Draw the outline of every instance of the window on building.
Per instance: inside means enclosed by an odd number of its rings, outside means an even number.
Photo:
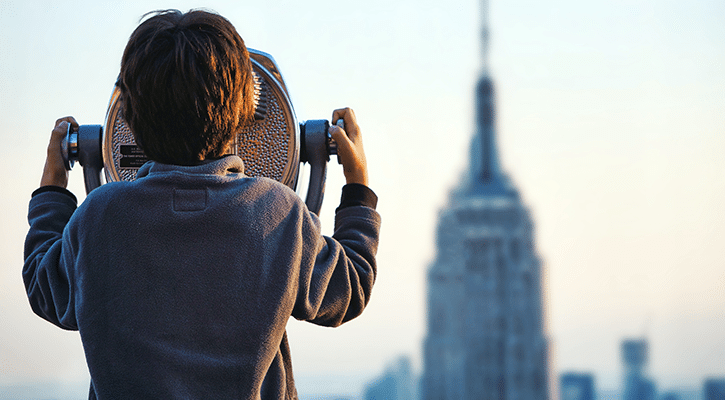
[[[466,243],[467,256],[466,265],[467,270],[475,272],[487,273],[489,266],[489,261],[490,243],[486,240],[473,240]]]
[[[509,249],[510,257],[511,257],[512,261],[517,262],[520,260],[521,254],[521,248],[520,243],[518,239],[513,239],[510,243]]]

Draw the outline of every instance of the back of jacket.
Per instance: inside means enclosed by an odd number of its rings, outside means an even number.
[[[190,168],[149,162],[139,172],[137,181],[106,184],[93,191],[76,211],[71,197],[57,192],[42,192],[31,199],[24,276],[30,301],[36,313],[63,328],[80,330],[92,381],[91,398],[240,398],[296,398],[285,329],[289,316],[327,326],[337,326],[359,315],[369,300],[376,273],[375,261],[380,219],[374,209],[358,205],[338,210],[333,238],[321,236],[319,222],[294,192],[273,180],[244,177],[240,158],[232,156]]]

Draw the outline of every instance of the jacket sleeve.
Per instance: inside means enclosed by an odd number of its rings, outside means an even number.
[[[315,253],[310,258],[313,265],[301,268],[299,277],[300,281],[293,316],[298,319],[324,326],[338,326],[360,315],[369,301],[377,270],[375,257],[377,252],[380,224],[380,216],[374,209],[363,206],[352,206],[338,209],[335,220],[335,231],[332,237],[318,236],[317,245],[312,247]]]
[[[72,295],[72,267],[69,262],[72,258],[67,256],[70,249],[63,247],[63,232],[76,208],[75,197],[53,190],[49,191],[36,192],[30,202],[28,217],[30,228],[25,240],[23,278],[31,308],[39,316],[64,329],[77,330]]]

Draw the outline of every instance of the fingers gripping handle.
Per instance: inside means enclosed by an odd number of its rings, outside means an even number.
[[[338,164],[342,164],[338,153],[337,152],[337,144],[331,136],[328,129],[327,136],[327,150],[329,155],[336,155],[337,157]],[[343,129],[344,131],[344,120],[342,119],[338,119],[335,123],[335,125]]]
[[[102,127],[99,125],[80,125],[77,130],[72,130],[69,123],[68,133],[61,143],[62,155],[66,170],[70,170],[73,166],[76,160],[83,166],[85,189],[87,194],[88,193],[101,185],[101,171],[103,164],[101,149]]]

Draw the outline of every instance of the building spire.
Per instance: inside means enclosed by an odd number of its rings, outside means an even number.
[[[495,97],[493,81],[490,76],[489,51],[488,0],[481,0],[481,34],[482,66],[481,74],[475,91],[476,101],[475,109],[476,117],[476,131],[471,149],[471,173],[470,190],[482,194],[498,194],[513,193],[514,189],[510,188],[506,177],[501,170],[499,164],[495,133]]]
[[[489,29],[488,4],[488,0],[481,0],[481,34],[482,68],[482,75],[487,76],[489,73]]]

